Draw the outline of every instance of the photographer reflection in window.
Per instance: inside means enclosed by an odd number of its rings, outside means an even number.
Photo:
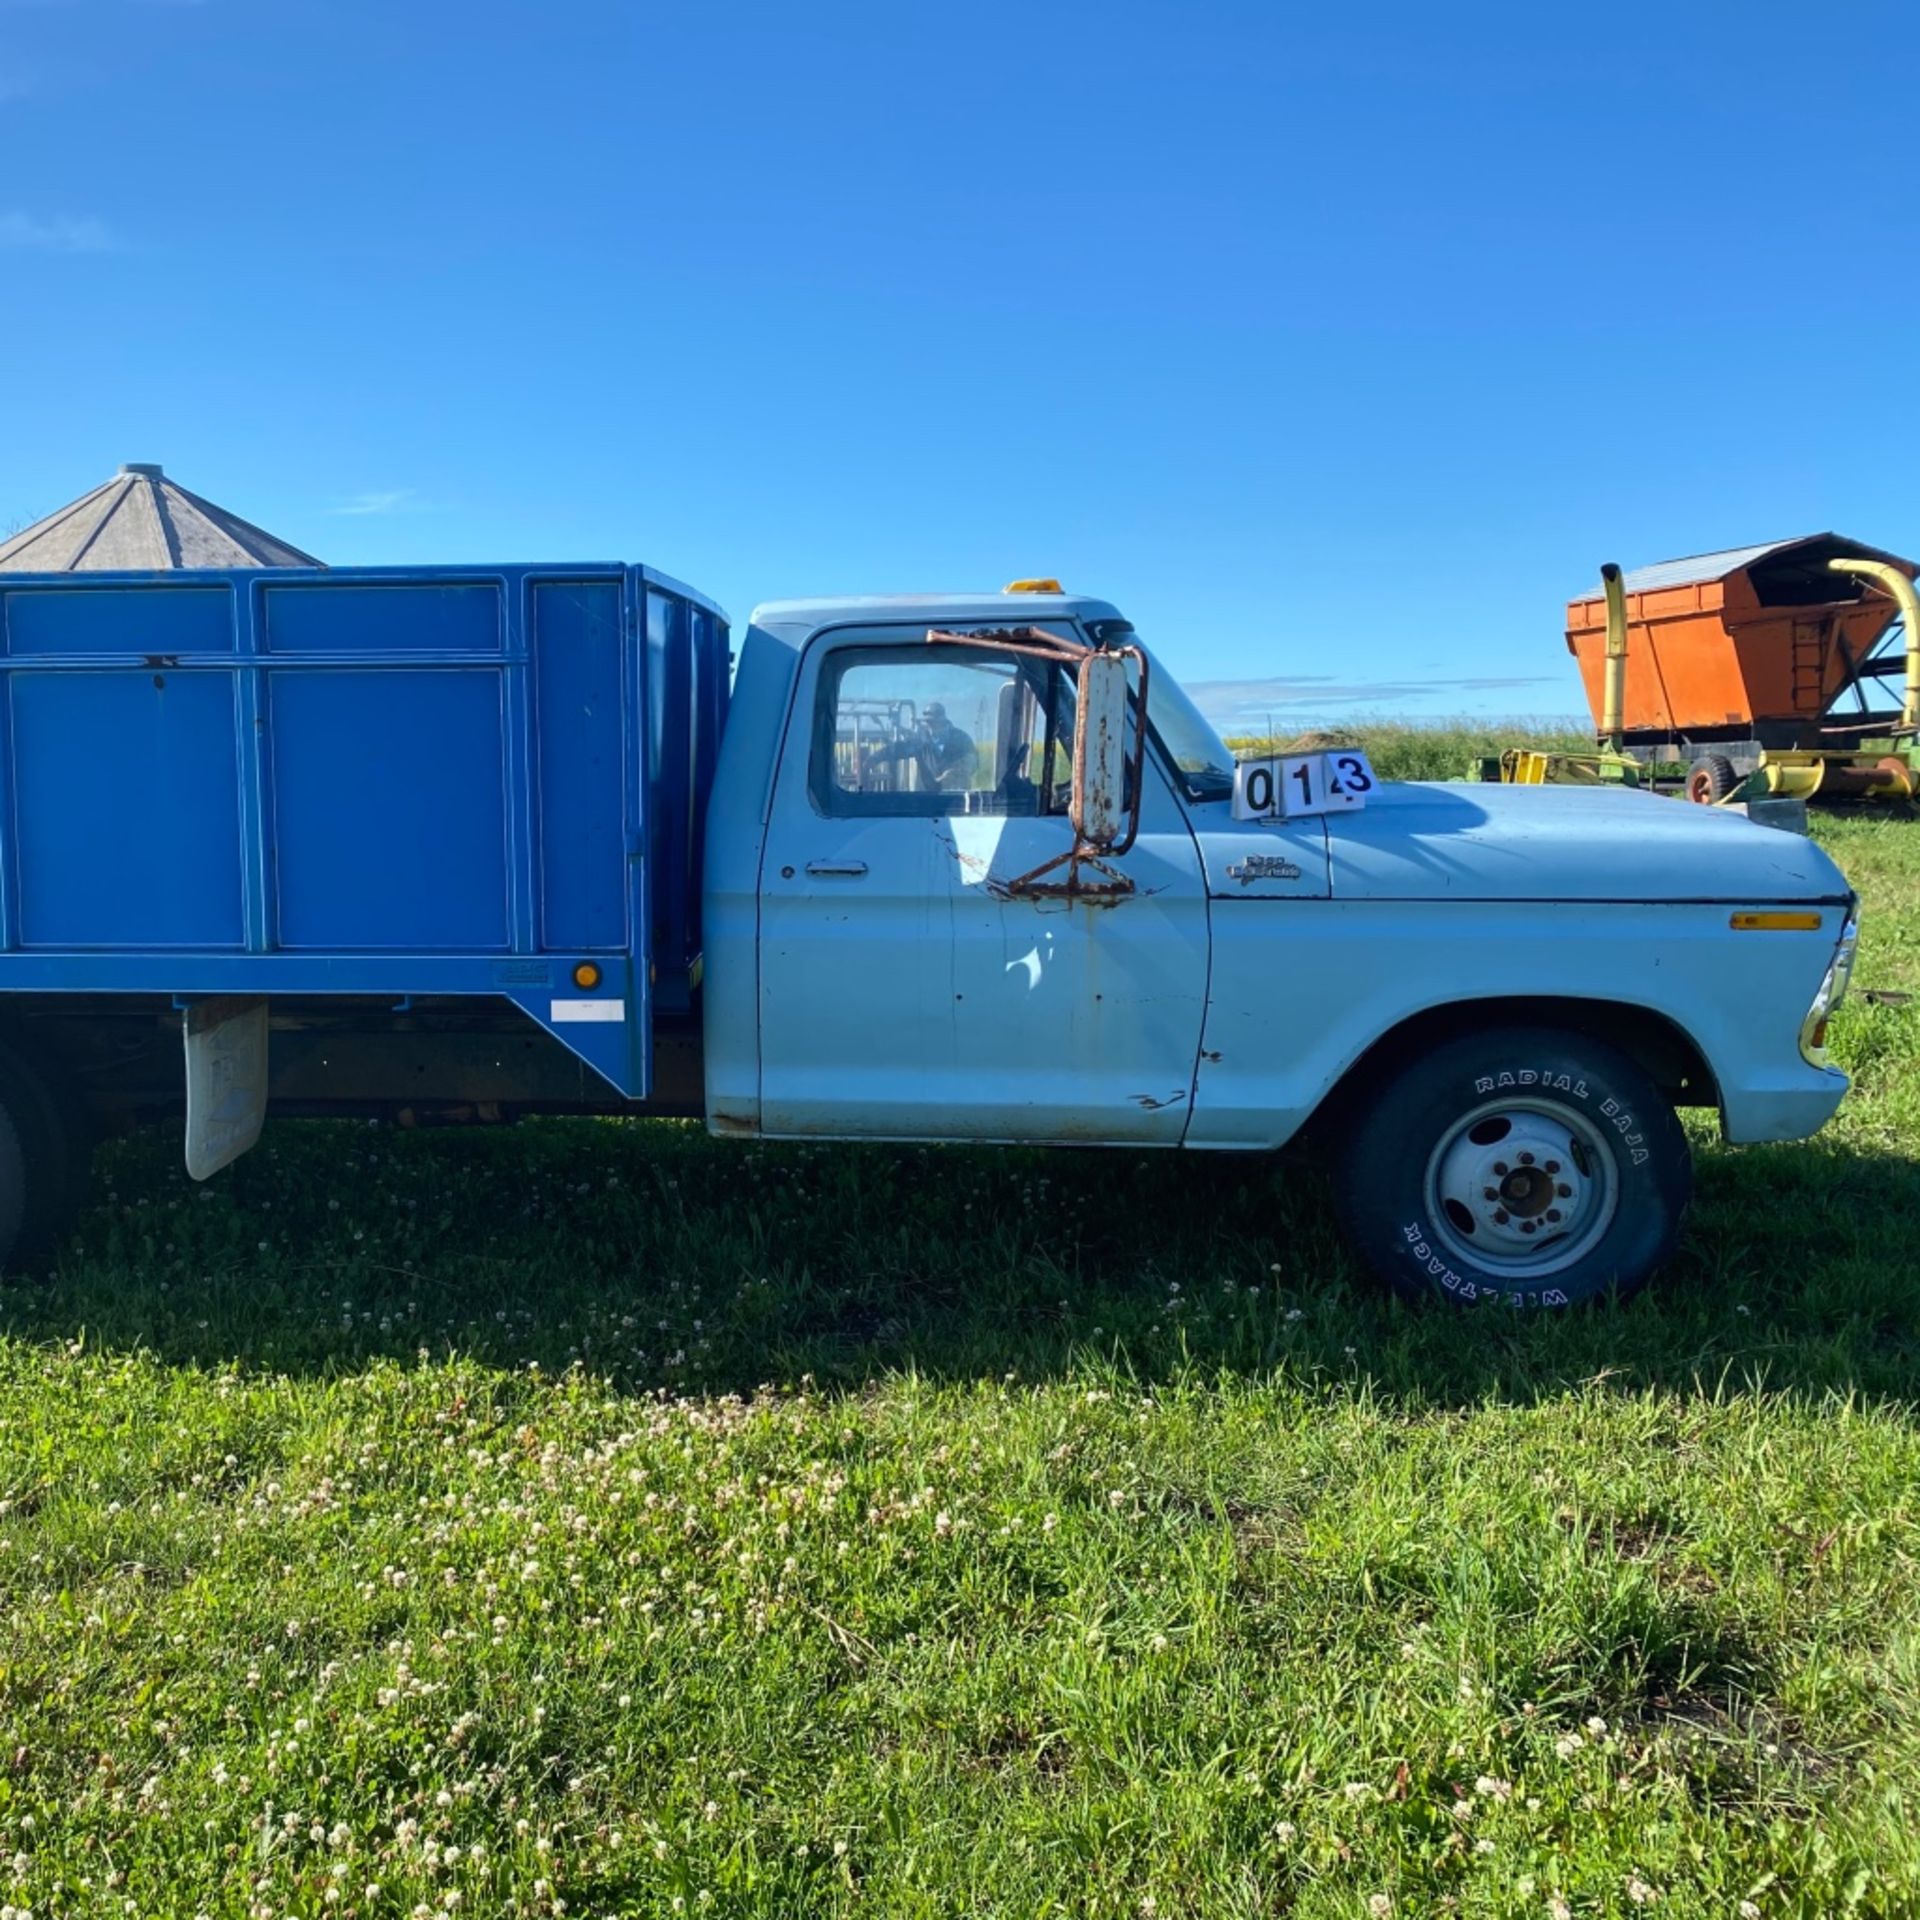
[[[942,702],[929,702],[912,729],[890,744],[869,749],[868,765],[883,760],[911,762],[919,770],[921,791],[964,791],[971,787],[976,764],[975,743],[970,735],[951,721]]]

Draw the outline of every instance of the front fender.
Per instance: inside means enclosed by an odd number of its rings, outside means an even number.
[[[1385,1034],[1435,1008],[1552,997],[1639,1009],[1663,1017],[1692,1042],[1717,1081],[1726,1137],[1736,1142],[1801,1138],[1828,1119],[1847,1088],[1844,1074],[1811,1066],[1799,1055],[1798,1032],[1841,935],[1845,906],[1820,907],[1820,930],[1733,932],[1728,905],[1532,903],[1215,901],[1209,1002],[1188,1145],[1248,1149],[1279,1147],[1295,1134]]]

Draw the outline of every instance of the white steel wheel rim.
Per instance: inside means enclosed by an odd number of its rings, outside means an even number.
[[[1618,1163],[1604,1135],[1587,1115],[1553,1100],[1524,1097],[1489,1101],[1455,1120],[1430,1156],[1424,1185],[1430,1228],[1452,1256],[1501,1279],[1533,1280],[1563,1272],[1587,1255],[1611,1226],[1619,1207]]]

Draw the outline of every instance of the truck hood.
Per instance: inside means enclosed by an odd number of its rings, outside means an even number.
[[[1834,861],[1803,835],[1753,824],[1741,815],[1626,788],[1445,783],[1383,783],[1363,809],[1326,816],[1332,897],[1339,899],[1415,899],[1754,903],[1847,900],[1851,889]]]

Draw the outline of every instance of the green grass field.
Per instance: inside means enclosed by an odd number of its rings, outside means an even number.
[[[1699,1197],[1680,1259],[1632,1304],[1540,1320],[1408,1310],[1351,1271],[1311,1173],[1204,1159],[723,1146],[685,1125],[552,1122],[475,1135],[281,1123],[231,1174],[195,1190],[161,1131],[103,1150],[91,1209],[54,1275],[0,1285],[0,1917],[340,1915],[1910,1915],[1920,1911],[1920,1299],[1920,1004],[1874,1003],[1858,989],[1920,995],[1920,821],[1854,817],[1819,829],[1867,899],[1862,958],[1835,1045],[1859,1083],[1836,1125],[1807,1146],[1731,1152],[1698,1124]],[[1427,736],[1380,761],[1457,768],[1462,741]]]

